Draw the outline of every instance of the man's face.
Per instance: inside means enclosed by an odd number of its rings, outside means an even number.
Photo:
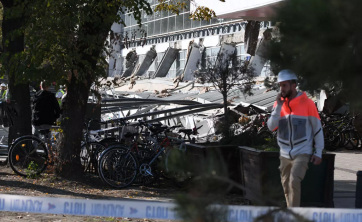
[[[292,95],[292,91],[293,87],[291,82],[289,81],[284,81],[279,83],[281,96],[284,98],[290,97]]]
[[[1,86],[1,90],[6,90],[6,87],[5,86]]]

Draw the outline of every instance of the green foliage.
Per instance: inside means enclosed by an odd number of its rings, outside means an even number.
[[[259,145],[254,146],[254,148],[255,148],[266,151],[278,151],[279,153],[280,149],[277,143],[276,138],[259,138],[262,139],[262,143]]]
[[[0,4],[0,26],[2,26],[3,14],[4,9],[1,3]],[[0,42],[2,42],[2,37],[3,39],[2,34],[2,29],[0,29]],[[0,49],[2,52],[2,43]]]
[[[220,140],[220,144],[225,145],[247,146],[261,150],[268,151],[279,151],[279,146],[278,146],[276,138],[271,132],[267,131],[263,131],[263,130],[259,132],[258,133],[256,129],[252,130],[248,130],[242,133],[228,137],[223,138]],[[233,128],[232,126],[230,129]]]
[[[13,63],[17,71],[16,82],[25,82],[31,80],[38,81],[45,79],[66,83],[73,75],[79,82],[91,82],[105,75],[108,64],[107,57],[111,53],[110,49],[111,41],[107,39],[110,33],[111,26],[114,22],[124,24],[120,14],[131,11],[136,20],[140,25],[141,19],[141,9],[150,14],[152,13],[149,3],[145,0],[128,0],[124,1],[120,0],[101,1],[83,0],[52,0],[42,1],[25,1],[9,12],[11,17],[21,17],[26,21],[21,29],[15,30],[10,35],[25,35],[25,51],[14,55],[12,60],[21,61],[21,65]],[[6,61],[7,57],[5,54],[2,61]]]
[[[206,197],[202,198],[203,197],[195,198],[189,195],[185,196],[186,195],[180,195],[177,199],[177,205],[176,211],[182,219],[182,221],[187,222],[201,221],[206,222],[217,222],[226,221],[227,209],[226,207],[210,207],[210,199]]]
[[[253,67],[249,66],[247,62],[242,61],[238,61],[235,53],[229,54],[222,52],[220,52],[217,57],[216,62],[208,58],[205,67],[199,70],[196,70],[194,74],[196,78],[197,78],[204,82],[212,83],[216,90],[220,92],[223,96],[224,108],[224,121],[221,125],[222,132],[224,137],[230,137],[229,130],[228,130],[231,122],[228,120],[230,119],[229,114],[227,107],[229,102],[227,99],[228,93],[231,89],[237,89],[245,95],[252,95],[252,89],[255,83],[254,78],[254,71]]]
[[[228,191],[229,192],[232,185],[228,183],[228,174],[225,163],[219,150],[214,150],[214,153],[210,150],[206,156],[201,155],[197,156],[197,161],[190,161],[190,158],[196,158],[191,155],[186,158],[179,158],[175,161],[179,163],[184,162],[178,165],[178,171],[192,171],[193,178],[191,182],[189,182],[188,192],[180,194],[176,197],[177,208],[175,209],[178,216],[182,218],[182,221],[205,221],[209,222],[226,221],[227,213],[227,209],[221,206],[217,207],[213,206],[215,204],[222,204],[222,200]]]
[[[301,82],[300,87],[304,90],[311,91],[319,89],[325,89],[329,90],[333,89],[340,92],[360,107],[362,107],[362,103],[360,99],[362,95],[362,89],[360,85],[362,81],[362,45],[360,40],[362,36],[362,31],[358,27],[362,25],[362,16],[359,15],[362,8],[362,1],[357,0],[345,1],[341,1],[333,0],[329,1],[319,0],[290,0],[285,2],[279,9],[275,20],[281,22],[278,26],[280,31],[280,39],[275,40],[271,45],[269,57],[271,61],[274,73],[278,73],[279,70],[289,68],[293,70],[300,76]]]
[[[212,18],[216,18],[216,13],[211,9],[207,7],[203,6],[197,6],[197,7],[193,13],[191,13],[190,18],[194,20],[204,20],[208,21],[212,19]]]
[[[26,171],[27,178],[34,179],[39,177],[40,175],[41,174],[37,173],[39,169],[38,163],[37,165],[34,161],[31,161],[28,167],[25,171]]]
[[[168,11],[174,14],[180,15],[179,14],[183,9],[187,9],[188,5],[192,4],[196,4],[195,1],[193,0],[158,0],[159,4],[155,7],[155,11]],[[215,11],[205,6],[202,6],[196,5],[195,10],[196,11],[191,12],[190,17],[190,19],[197,20],[204,20],[208,21],[211,19],[216,17]],[[220,0],[221,2],[225,2],[225,0]]]
[[[161,11],[170,11],[171,13],[179,15],[180,12],[182,12],[182,10],[187,8],[187,7],[190,2],[189,0],[181,0],[183,1],[175,0],[170,0],[172,1],[164,0],[158,0],[158,4],[159,3],[155,8],[155,10],[156,12]]]

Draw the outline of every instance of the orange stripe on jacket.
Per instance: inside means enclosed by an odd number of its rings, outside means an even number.
[[[305,92],[303,92],[303,94],[291,100],[290,99],[290,103],[288,107],[288,98],[286,98],[281,110],[280,117],[283,117],[287,115],[292,115],[303,116],[307,117],[312,116],[317,118],[320,119],[320,117],[313,101],[306,96]],[[273,107],[276,107],[277,103],[278,102],[275,102]],[[294,108],[290,112],[290,110],[289,106]],[[302,103],[300,104],[296,104],[294,103]]]

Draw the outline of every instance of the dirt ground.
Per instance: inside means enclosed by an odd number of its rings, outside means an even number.
[[[11,168],[8,165],[0,166],[0,194],[9,194],[29,196],[55,197],[70,198],[111,199],[127,198],[128,199],[159,200],[172,199],[176,193],[185,192],[174,186],[168,181],[163,181],[151,187],[141,186],[135,186],[127,189],[117,190],[108,187],[102,183],[100,179],[96,176],[89,175],[81,181],[73,181],[61,179],[56,177],[52,174],[45,174],[36,179],[31,179],[22,177],[15,175]],[[8,212],[0,211],[0,221],[42,221],[63,222],[86,221],[144,221],[154,222],[155,220],[144,219],[122,218],[83,217],[79,216],[63,215],[34,214],[24,213]],[[240,195],[231,194],[227,199],[229,204],[237,204],[241,202]],[[165,221],[163,220],[156,220],[159,221]]]

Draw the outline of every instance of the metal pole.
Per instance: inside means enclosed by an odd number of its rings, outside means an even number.
[[[357,174],[356,192],[355,204],[355,208],[362,208],[362,171],[358,171]]]

